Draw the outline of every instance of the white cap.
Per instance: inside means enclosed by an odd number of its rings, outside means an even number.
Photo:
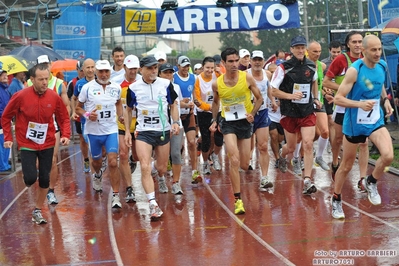
[[[155,57],[158,62],[160,59],[167,60],[167,58],[166,53],[162,51],[159,51],[155,53],[154,56]]]
[[[37,64],[46,63],[50,63],[50,59],[49,59],[48,55],[42,55],[38,57],[37,58]]]
[[[184,67],[191,64],[190,59],[188,57],[184,56],[180,56],[178,59],[178,60],[177,64],[183,67]]]
[[[99,60],[97,61],[95,66],[97,70],[110,70],[111,72],[112,68],[108,60]]]
[[[248,55],[249,56],[250,56],[250,52],[246,49],[241,49],[240,48],[239,53],[240,58],[243,58]]]
[[[139,60],[137,56],[133,55],[127,55],[129,56],[125,57],[124,61],[124,65],[128,68],[130,69],[131,68],[139,68],[140,66]]]
[[[251,59],[252,58],[260,58],[264,59],[264,55],[262,51],[258,50],[254,50],[252,53]]]
[[[202,66],[202,64],[198,63],[194,65],[194,70],[200,69]]]

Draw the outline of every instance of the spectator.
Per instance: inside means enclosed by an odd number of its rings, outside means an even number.
[[[13,78],[8,88],[8,92],[9,92],[11,96],[17,92],[24,88],[24,83],[26,80],[26,73],[24,72],[17,72],[19,73],[15,73]]]
[[[240,56],[239,62],[238,69],[242,71],[244,71],[250,68],[251,67],[250,62],[250,52],[246,49],[240,49],[239,52],[239,58]]]
[[[2,115],[4,110],[10,99],[10,94],[8,91],[8,78],[7,73],[4,69],[3,71],[0,67],[0,119]],[[7,171],[11,169],[10,165],[8,161],[10,153],[10,148],[5,148],[3,147],[4,141],[4,137],[3,132],[1,132],[0,137],[0,172]],[[0,124],[0,128],[2,131],[2,128]]]

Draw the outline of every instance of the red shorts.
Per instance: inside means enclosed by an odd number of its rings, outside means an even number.
[[[316,117],[315,113],[314,113],[302,118],[295,118],[283,116],[280,121],[281,126],[287,131],[290,133],[295,133],[300,132],[301,127],[308,127],[315,126],[316,124]]]

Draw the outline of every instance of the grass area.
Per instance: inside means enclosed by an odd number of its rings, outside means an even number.
[[[394,159],[391,165],[391,167],[398,169],[399,169],[399,144],[393,144],[394,150]],[[379,158],[379,154],[370,154],[370,158],[376,160]]]

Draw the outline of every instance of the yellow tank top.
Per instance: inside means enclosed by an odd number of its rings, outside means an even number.
[[[230,108],[237,105],[243,105],[247,114],[251,112],[253,108],[253,105],[251,101],[251,91],[248,87],[246,79],[246,72],[240,71],[238,73],[238,80],[236,84],[232,87],[228,87],[224,82],[224,74],[220,76],[217,80],[218,89],[218,93],[221,103],[222,109],[221,113],[222,117],[226,118],[225,111],[230,111]]]
[[[124,110],[126,107],[127,102],[126,104],[127,91],[128,93],[130,83],[125,80],[120,84],[122,89],[121,94],[121,99]],[[133,116],[130,128],[130,132],[133,133],[134,133],[136,124],[136,117]],[[118,128],[120,130],[126,131],[125,128],[124,124],[122,124],[117,118]]]

